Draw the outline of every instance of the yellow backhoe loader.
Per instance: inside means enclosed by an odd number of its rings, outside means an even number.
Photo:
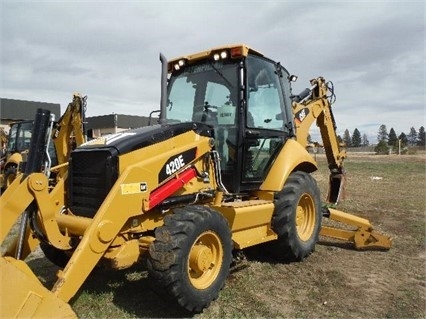
[[[65,112],[57,122],[51,121],[54,127],[52,135],[53,143],[50,148],[48,153],[50,157],[46,157],[47,164],[51,165],[67,163],[71,150],[70,143],[74,143],[74,147],[81,145],[86,139],[83,131],[84,119],[84,115],[86,104],[86,97],[83,97],[79,94],[74,94],[72,102],[70,102]],[[28,120],[11,123],[7,142],[6,149],[1,167],[0,182],[0,194],[14,181],[19,171],[19,166],[23,161],[26,162],[26,158],[28,154],[33,128],[34,120]],[[65,174],[65,169],[59,168],[61,174]]]
[[[9,186],[16,176],[19,164],[22,162],[22,158],[27,154],[31,138],[33,122],[34,121],[31,120],[27,121],[22,121],[10,123],[10,127],[6,145],[5,143],[4,153],[2,157],[2,162],[0,168],[0,193]]]
[[[2,127],[0,127],[0,170],[2,170],[4,166],[6,159],[6,147],[8,140],[8,135]],[[1,188],[1,183],[0,186]]]
[[[311,173],[317,169],[316,162],[306,149],[308,127],[316,120],[321,130],[331,173],[328,200],[334,204],[340,197],[343,181],[343,160],[345,156],[336,139],[329,94],[330,88],[322,77],[313,80],[311,89],[295,97],[291,91],[291,76],[284,67],[245,45],[231,45],[180,57],[168,62],[162,54],[161,110],[158,124],[103,137],[84,143],[72,151],[64,173],[52,188],[42,167],[49,128],[49,112],[44,110],[38,112],[28,158],[22,178],[15,180],[0,198],[0,239],[2,243],[15,222],[21,217],[19,234],[0,259],[2,279],[0,294],[2,317],[75,317],[68,303],[101,259],[116,269],[123,269],[138,263],[141,256],[146,255],[149,278],[183,308],[198,313],[217,297],[227,278],[234,253],[255,245],[268,242],[272,251],[277,257],[300,261],[313,253],[320,233],[354,242],[356,248],[390,248],[390,238],[373,232],[369,222],[355,216],[322,207],[319,190]],[[26,264],[24,258],[40,244],[48,259],[63,268],[57,275],[57,280],[51,291],[45,289]],[[356,230],[343,233],[336,229],[321,230],[322,215],[356,225]]]

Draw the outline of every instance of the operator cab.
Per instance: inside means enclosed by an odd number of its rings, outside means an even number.
[[[173,60],[168,65],[169,72],[166,102],[161,113],[162,123],[192,122],[209,124],[214,130],[215,148],[219,154],[223,182],[228,191],[236,193],[259,188],[285,141],[294,135],[294,128],[290,97],[291,91],[288,71],[278,63],[266,58],[261,54],[242,45],[213,50]]]
[[[8,154],[19,153],[29,149],[32,133],[33,125],[33,121],[22,121],[11,124],[8,140],[7,149]]]

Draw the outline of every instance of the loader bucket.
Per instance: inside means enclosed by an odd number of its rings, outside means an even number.
[[[0,257],[0,313],[2,318],[78,318],[69,305],[43,286],[25,262],[9,257]]]

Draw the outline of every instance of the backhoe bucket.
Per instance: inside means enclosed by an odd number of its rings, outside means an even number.
[[[25,262],[9,257],[1,257],[0,260],[0,312],[3,318],[78,318],[69,305],[43,286]]]
[[[337,204],[341,199],[342,201],[345,197],[345,180],[346,182],[345,176],[342,172],[337,174],[330,174],[329,181],[329,188],[327,196],[327,201],[328,203]]]

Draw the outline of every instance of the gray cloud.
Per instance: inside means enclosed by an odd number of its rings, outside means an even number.
[[[385,124],[396,131],[408,133],[411,126],[418,128],[425,124],[424,77],[425,18],[423,1],[298,2],[294,1],[182,1],[93,1],[29,2],[2,1],[1,6],[1,86],[4,97],[61,103],[64,109],[74,91],[89,95],[88,116],[115,113],[146,115],[152,110],[158,108],[160,85],[160,67],[158,56],[160,51],[170,58],[203,50],[223,44],[244,42],[283,64],[291,72],[299,75],[299,80],[294,87],[294,91],[301,91],[311,78],[321,75],[334,82],[338,99],[334,109],[339,130],[358,128],[362,133],[367,133],[373,143],[380,124]]]

